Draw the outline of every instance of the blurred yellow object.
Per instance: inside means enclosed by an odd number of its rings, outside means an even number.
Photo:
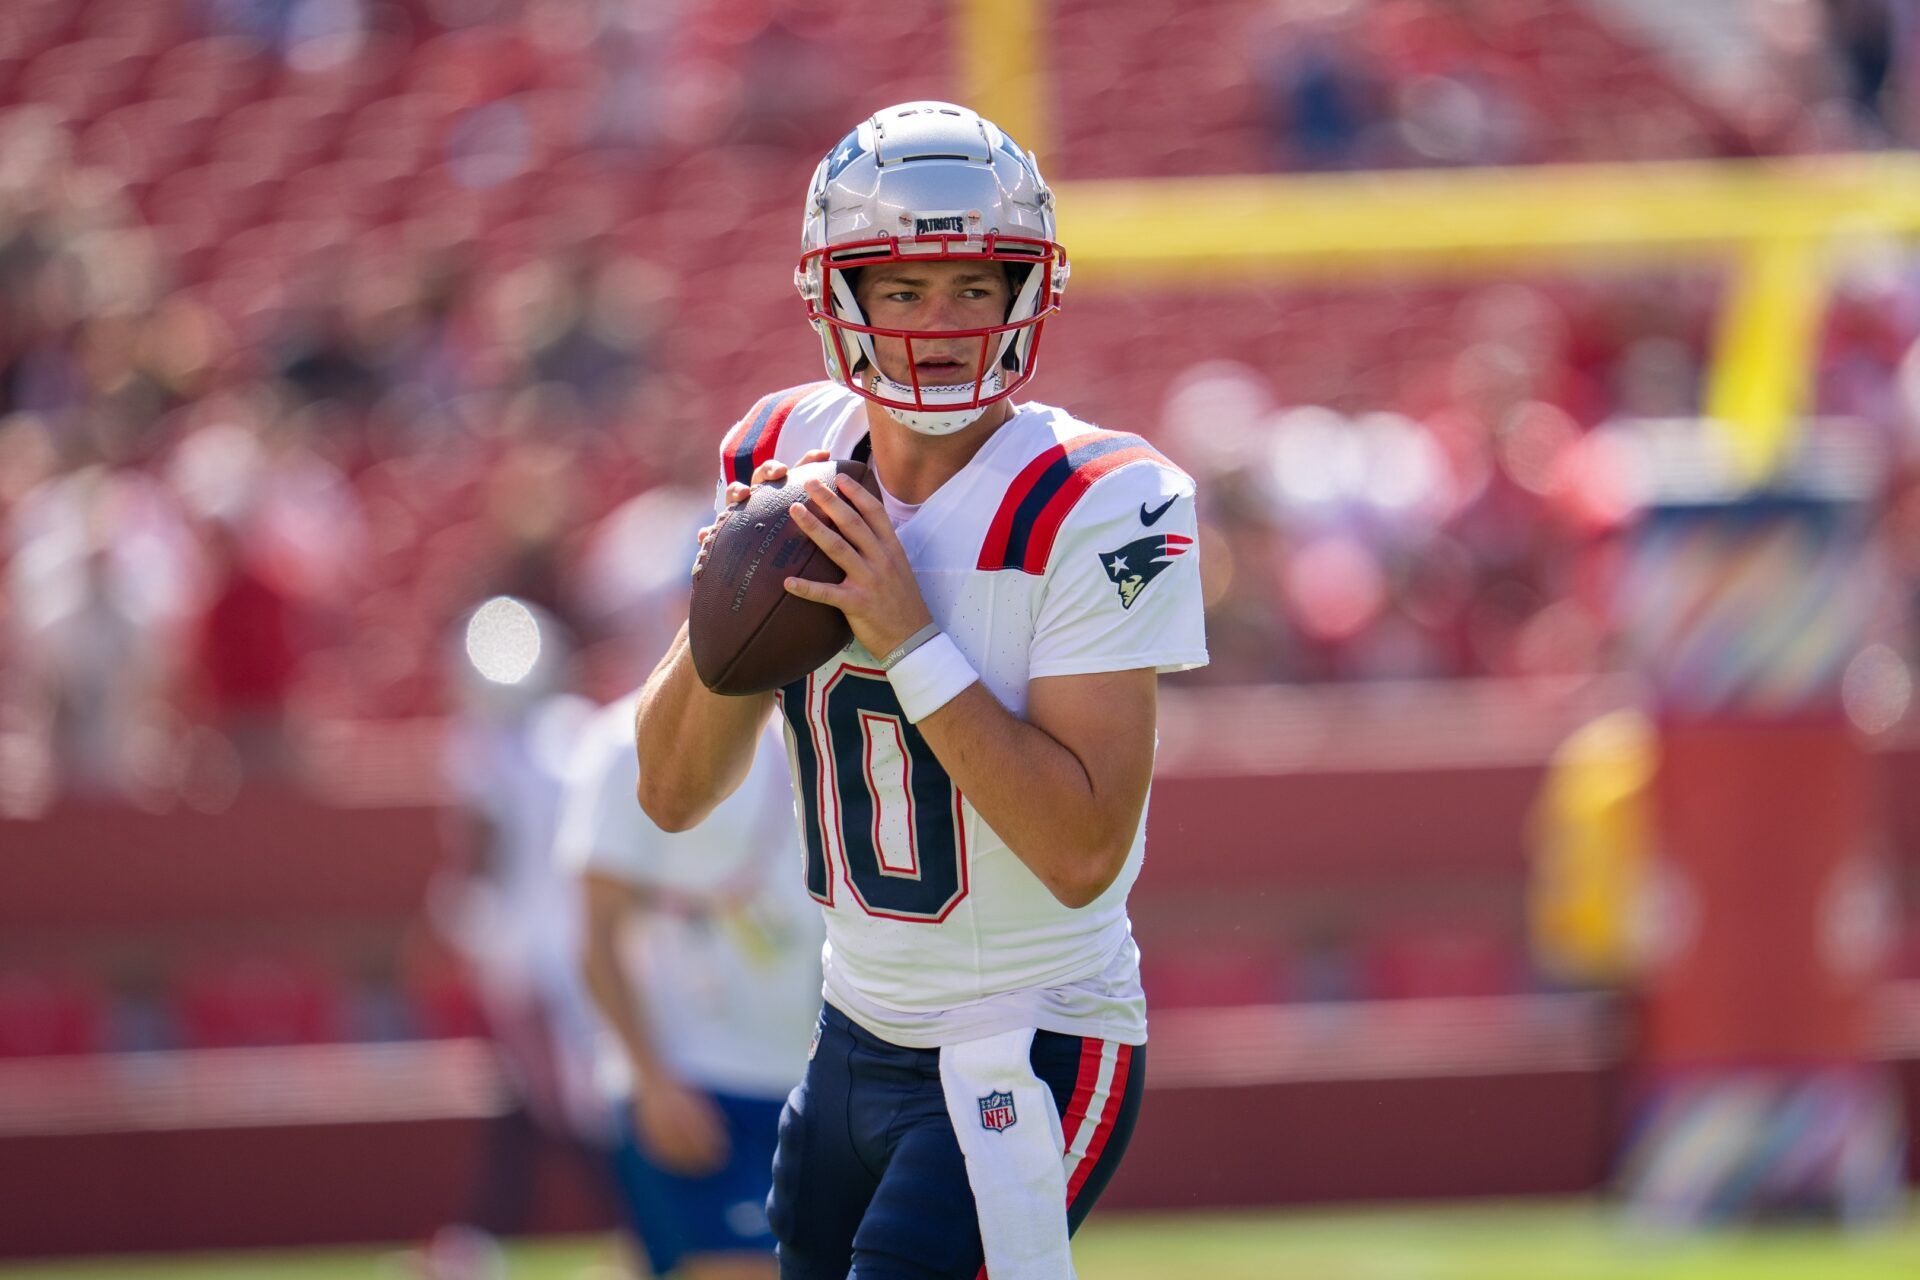
[[[1731,436],[1739,466],[1747,480],[1764,480],[1791,439],[1805,407],[1826,300],[1827,247],[1823,241],[1797,236],[1765,239],[1752,244],[1722,314],[1717,357],[1707,394],[1707,413],[1713,420],[1736,427]]]
[[[1063,182],[1056,189],[1064,240],[1075,264],[1075,281],[1107,279],[1135,288],[1144,280],[1192,282],[1196,279],[1258,281],[1317,275],[1483,274],[1532,264],[1697,260],[1762,242],[1920,235],[1920,154],[1888,153],[1742,161],[1679,161],[1295,175],[1261,175]]]
[[[957,8],[954,15],[963,83],[967,88],[964,103],[998,125],[1020,145],[1045,158],[1050,138],[1043,102],[1043,69],[1034,55],[1044,39],[1045,6],[1030,0],[970,0]]]
[[[1561,979],[1582,984],[1617,985],[1634,977],[1639,962],[1637,915],[1646,905],[1652,838],[1650,791],[1659,752],[1655,727],[1644,714],[1628,710],[1609,713],[1580,728],[1556,750],[1529,822],[1533,861],[1529,887],[1529,928],[1535,955],[1544,970]]]

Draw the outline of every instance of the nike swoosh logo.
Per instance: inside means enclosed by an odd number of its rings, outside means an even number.
[[[1153,526],[1172,506],[1177,500],[1177,496],[1170,498],[1156,509],[1149,511],[1145,503],[1141,504],[1140,517],[1144,526]]]

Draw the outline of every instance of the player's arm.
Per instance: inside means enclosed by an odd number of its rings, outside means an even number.
[[[621,1045],[635,1084],[635,1128],[646,1149],[665,1166],[691,1175],[710,1171],[724,1162],[728,1146],[724,1123],[707,1095],[682,1083],[665,1064],[651,1035],[643,994],[632,973],[634,949],[622,945],[634,929],[646,926],[648,907],[644,892],[616,877],[589,868],[580,879],[585,926],[579,960],[585,983],[596,1008]]]
[[[751,766],[757,738],[773,706],[773,694],[725,696],[713,693],[700,681],[692,662],[687,626],[683,623],[670,648],[643,686],[634,721],[639,764],[638,801],[650,819],[664,830],[675,832],[693,828],[740,785]]]
[[[683,624],[669,649],[641,689],[634,732],[640,765],[639,803],[650,819],[666,831],[683,831],[696,825],[743,782],[752,764],[758,736],[774,706],[772,693],[738,696],[716,694],[704,687],[693,665],[687,625]],[[783,482],[788,465],[770,460],[753,471],[753,484]],[[726,501],[729,507],[745,500],[749,487],[737,483],[727,486]],[[702,552],[695,568],[696,578],[704,564],[705,544],[713,528],[701,530]],[[805,453],[795,465],[827,458],[824,449]]]
[[[622,951],[622,939],[629,927],[638,927],[644,916],[645,895],[638,889],[606,873],[589,869],[580,876],[581,899],[585,924],[579,960],[586,986],[602,1018],[619,1042],[638,1084],[666,1073],[647,1026],[645,1007],[639,988],[630,980]]]
[[[953,781],[981,816],[1062,903],[1076,908],[1093,902],[1118,877],[1130,850],[1150,782],[1156,709],[1154,670],[1145,669],[1033,679],[1025,720],[1014,715],[978,681],[916,724]],[[827,519],[795,506],[795,518],[848,574],[838,586],[790,579],[789,591],[842,608],[861,642],[874,654],[886,654],[931,621],[910,565],[881,504],[857,484],[840,484],[833,490],[812,482],[808,492]]]
[[[1093,902],[1113,883],[1126,862],[1148,793],[1153,764],[1157,674],[1149,669],[1039,678],[1029,683],[1027,719],[1017,718],[979,681],[916,724],[951,779],[986,822],[1064,905],[1077,908]]]

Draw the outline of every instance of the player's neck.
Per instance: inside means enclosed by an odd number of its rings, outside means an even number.
[[[990,406],[978,421],[951,435],[935,437],[916,432],[895,420],[883,407],[868,401],[865,406],[872,446],[872,460],[888,492],[904,504],[919,505],[972,459],[987,440],[1013,416],[1011,402],[1003,399]]]

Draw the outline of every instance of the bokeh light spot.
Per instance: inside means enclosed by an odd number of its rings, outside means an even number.
[[[1842,702],[1849,718],[1862,732],[1878,735],[1893,727],[1904,717],[1911,700],[1912,678],[1909,666],[1899,654],[1885,644],[1873,644],[1860,652],[1848,665],[1842,679]]]
[[[475,611],[468,623],[465,639],[466,654],[474,667],[485,679],[497,684],[514,685],[524,681],[535,667],[541,653],[541,639],[538,623],[529,609],[518,600],[502,596],[488,600]]]

